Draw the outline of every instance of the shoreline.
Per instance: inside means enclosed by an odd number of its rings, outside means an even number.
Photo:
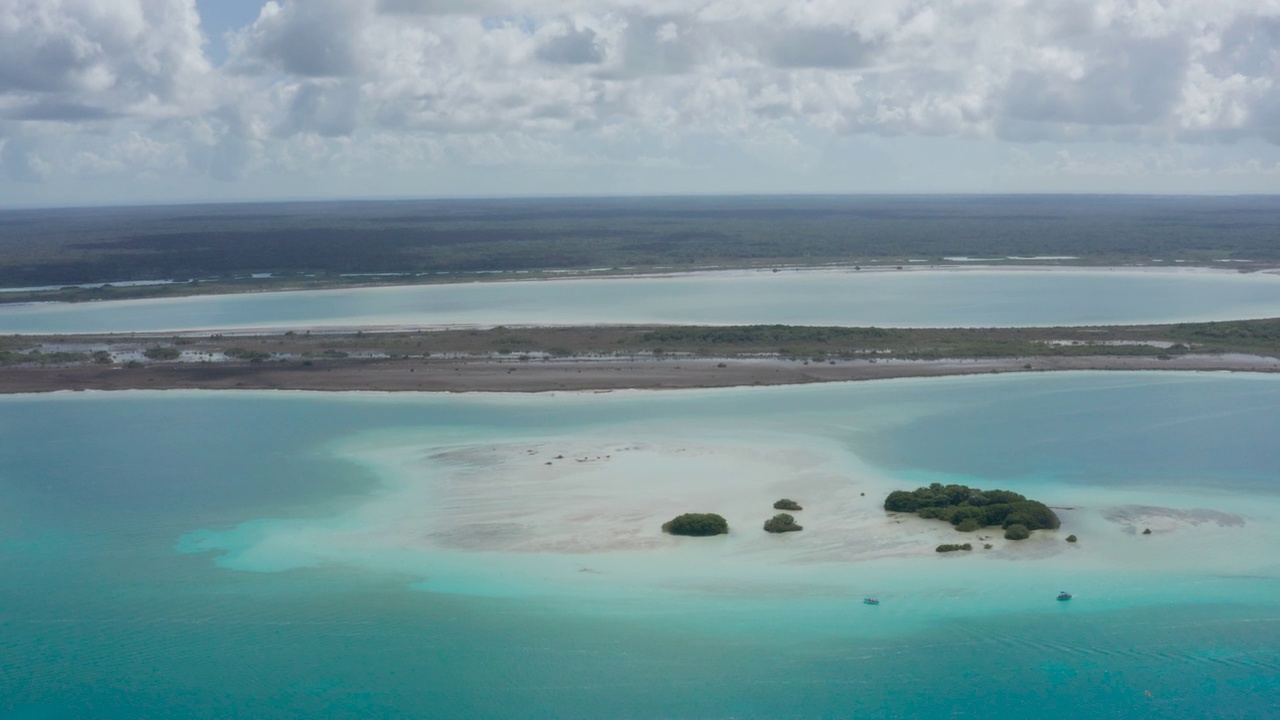
[[[743,274],[809,273],[985,272],[1117,272],[1191,274],[1280,274],[1280,267],[1261,261],[1246,261],[1237,267],[1225,262],[1186,262],[1114,264],[1090,264],[1087,258],[1060,260],[1036,258],[987,258],[941,262],[912,259],[894,260],[878,259],[861,262],[813,264],[712,265],[692,268],[662,267],[647,268],[481,271],[470,274],[385,276],[388,281],[378,282],[375,276],[363,276],[355,282],[336,280],[299,281],[294,278],[262,278],[263,285],[253,285],[254,278],[237,278],[228,282],[213,280],[149,280],[0,288],[0,307],[11,306],[183,299],[218,296],[405,288],[433,285],[575,281],[586,280],[637,280]],[[116,297],[85,297],[106,290],[121,293]]]
[[[24,394],[66,391],[171,390],[290,390],[329,392],[364,391],[399,392],[491,392],[530,393],[564,391],[665,390],[783,385],[1021,372],[1094,371],[1123,371],[1280,372],[1280,358],[1240,354],[1189,354],[1162,359],[1148,356],[1051,356],[930,360],[843,360],[823,363],[781,359],[679,358],[500,360],[486,358],[446,359],[366,359],[328,360],[312,365],[273,362],[159,363],[135,367],[89,364],[66,366],[9,367],[0,375],[0,394]]]

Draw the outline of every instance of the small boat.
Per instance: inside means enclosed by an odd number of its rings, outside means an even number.
[[[863,602],[869,605],[877,605],[880,603],[879,599],[872,597],[864,597]]]
[[[1073,596],[1069,593],[1064,590],[1058,594],[1056,599],[1059,601],[1066,601],[1071,600]]]

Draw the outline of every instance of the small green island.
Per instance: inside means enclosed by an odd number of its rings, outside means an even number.
[[[773,505],[774,509],[789,511],[800,511],[804,509],[796,501],[786,498],[777,500]]]
[[[799,531],[804,528],[797,524],[795,518],[788,513],[780,513],[765,522],[763,526],[764,530],[771,533],[781,533]]]
[[[662,525],[662,531],[673,535],[696,536],[703,537],[729,533],[728,523],[725,518],[715,513],[686,513],[676,517]]]
[[[1028,499],[1019,493],[1000,489],[983,490],[962,485],[935,483],[912,491],[895,491],[889,494],[884,504],[885,511],[915,513],[921,518],[945,520],[953,525],[958,532],[973,532],[985,527],[1000,526],[1005,530],[1004,538],[1011,540],[1027,539],[1033,530],[1058,528],[1061,522],[1052,509],[1040,502]]]

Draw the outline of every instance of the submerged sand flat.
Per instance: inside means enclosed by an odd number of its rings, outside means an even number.
[[[1005,541],[998,528],[959,534],[946,524],[882,511],[886,493],[909,485],[867,465],[845,448],[805,432],[762,431],[746,420],[736,431],[675,423],[665,430],[648,425],[473,443],[442,443],[400,432],[346,442],[334,449],[340,458],[370,469],[382,479],[382,489],[340,514],[306,520],[257,521],[223,532],[200,531],[183,539],[184,550],[221,550],[220,563],[232,569],[267,571],[331,564],[399,572],[426,590],[478,595],[643,597],[652,593],[763,598],[799,595],[843,599],[872,593],[911,606],[940,598],[964,599],[954,606],[930,605],[927,611],[962,614],[1038,601],[1062,584],[1109,604],[1150,600],[1152,586],[1195,578],[1196,593],[1221,601],[1233,591],[1204,581],[1206,577],[1280,576],[1280,564],[1268,550],[1280,542],[1280,507],[1273,498],[1249,498],[1240,494],[1051,486],[1037,496],[1058,508],[1064,527],[1019,542]],[[731,534],[713,538],[673,537],[660,532],[661,523],[685,511],[722,513],[730,522]],[[806,530],[782,536],[760,529],[780,497],[796,498],[806,509],[794,514]],[[939,555],[936,544],[973,542],[973,552]],[[1079,543],[1065,543],[1067,534],[1078,534]]]

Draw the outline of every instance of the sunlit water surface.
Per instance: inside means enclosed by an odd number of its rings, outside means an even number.
[[[1263,376],[1080,373],[683,392],[491,396],[167,392],[5,397],[0,410],[0,716],[22,718],[825,718],[829,717],[1262,718],[1280,713],[1280,510],[1280,379]],[[934,480],[1007,487],[1060,506],[1075,547],[1054,536],[953,556],[920,551],[860,560],[830,556],[843,513],[873,515],[880,490]],[[668,502],[662,511],[724,510],[734,527],[728,538],[674,539],[644,526],[631,549],[508,551],[484,543],[514,540],[441,531],[453,512],[511,512],[512,498],[537,505],[550,494],[557,500],[538,506],[565,527],[593,527],[584,506],[621,514]],[[572,494],[557,490],[551,451],[612,447],[618,472],[590,475],[586,456]],[[805,532],[768,537],[757,528],[773,510],[749,504],[799,489]],[[1110,515],[1118,507],[1148,507],[1149,537]],[[590,483],[618,482],[632,508],[614,508]],[[684,507],[700,487],[718,488],[714,507]],[[510,474],[507,495],[487,487],[495,466]],[[783,457],[801,472],[776,472],[755,458]],[[631,467],[620,449],[648,448]],[[383,521],[399,523],[394,537],[376,534]],[[1069,604],[1053,600],[1064,586],[1077,595]],[[718,447],[688,461],[681,450]],[[882,597],[877,608],[860,603],[867,592]],[[471,506],[449,504],[474,489]]]
[[[1055,270],[915,270],[740,271],[627,278],[494,282],[214,296],[75,304],[45,303],[0,307],[0,333],[88,333],[207,329],[387,326],[634,324],[788,324],[914,327],[970,327],[1135,324],[1280,317],[1280,275],[1198,270],[1059,269]]]

